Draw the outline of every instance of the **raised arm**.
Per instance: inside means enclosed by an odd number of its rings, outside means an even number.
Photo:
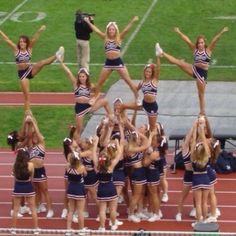
[[[84,20],[95,33],[103,39],[105,38],[105,33],[102,32],[98,27],[91,23],[88,17],[85,17]]]
[[[42,25],[33,35],[31,39],[30,38],[30,43],[29,47],[32,49],[39,37],[42,32],[45,31],[46,27],[45,25]]]
[[[71,82],[74,88],[78,87],[77,86],[76,83],[76,79],[69,68],[65,65],[63,61],[60,61],[60,64],[62,68],[65,72],[68,78]]]
[[[130,22],[128,24],[123,30],[120,34],[120,35],[121,41],[129,31],[135,22],[139,20],[139,17],[138,16],[134,16]]]
[[[180,36],[187,44],[192,51],[195,50],[195,44],[190,40],[188,36],[181,32],[179,28],[177,27],[175,27],[174,30],[176,33],[180,35]]]
[[[214,36],[207,48],[207,51],[211,53],[214,48],[216,45],[216,44],[220,38],[224,33],[229,31],[229,28],[228,27],[224,27],[219,33]]]
[[[160,76],[160,57],[157,57],[156,60],[156,65],[153,66],[155,66],[154,71],[154,78],[158,83]]]
[[[0,35],[5,42],[11,47],[14,53],[17,51],[17,45],[12,41],[10,39],[4,32],[0,30]]]

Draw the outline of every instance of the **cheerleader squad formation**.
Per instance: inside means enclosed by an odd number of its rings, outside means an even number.
[[[44,166],[45,150],[45,142],[30,108],[30,80],[36,76],[46,65],[57,62],[73,86],[75,102],[75,119],[76,125],[72,127],[68,136],[64,140],[64,154],[66,160],[64,178],[65,185],[64,206],[60,217],[67,220],[67,235],[71,235],[72,222],[78,223],[77,229],[82,233],[86,231],[85,224],[86,219],[89,215],[88,208],[88,201],[96,203],[97,219],[100,223],[98,230],[104,233],[106,217],[109,216],[109,229],[115,231],[123,223],[119,218],[118,204],[122,202],[126,205],[128,221],[138,223],[142,221],[155,222],[165,217],[165,212],[161,210],[162,204],[168,202],[168,182],[166,177],[167,167],[166,157],[168,145],[163,126],[157,121],[158,109],[157,96],[160,71],[160,61],[164,58],[176,65],[195,80],[199,99],[199,113],[185,137],[181,148],[185,167],[182,189],[178,199],[176,215],[176,221],[181,221],[184,202],[191,189],[193,193],[193,208],[189,215],[196,218],[192,226],[199,222],[216,222],[220,212],[218,208],[214,187],[217,180],[214,165],[220,149],[219,141],[213,138],[209,122],[205,112],[205,90],[207,78],[207,74],[212,52],[221,36],[229,30],[225,26],[207,45],[204,36],[198,36],[194,44],[177,26],[174,30],[188,46],[193,54],[194,62],[190,64],[171,55],[166,53],[159,43],[155,44],[156,64],[146,64],[143,70],[142,81],[137,85],[132,82],[127,69],[121,58],[121,43],[130,29],[139,18],[135,15],[123,30],[119,31],[118,25],[114,22],[109,22],[104,33],[87,17],[83,18],[91,30],[103,40],[106,59],[96,84],[91,83],[88,68],[80,68],[77,74],[73,74],[64,62],[64,47],[60,47],[54,55],[33,64],[31,62],[33,48],[41,33],[45,30],[46,26],[42,26],[33,34],[32,38],[21,34],[16,45],[4,32],[0,31],[0,35],[14,53],[20,86],[24,96],[24,107],[25,113],[21,129],[10,137],[15,145],[16,157],[13,169],[15,181],[12,197],[12,234],[16,233],[15,229],[18,218],[27,213],[31,214],[33,222],[34,233],[39,234],[37,213],[45,212],[47,218],[52,218],[54,214],[52,201],[48,188],[46,171]],[[126,103],[119,97],[114,100],[112,105],[100,93],[102,86],[113,71],[117,72],[120,78],[124,79],[134,96],[134,100]],[[106,113],[103,118],[98,124],[93,136],[82,139],[83,121],[86,114],[91,113],[103,107]],[[143,109],[147,116],[148,123],[137,127],[135,122],[137,113]],[[127,109],[134,111],[132,117],[127,117]],[[143,100],[139,96],[139,89],[143,95]]]

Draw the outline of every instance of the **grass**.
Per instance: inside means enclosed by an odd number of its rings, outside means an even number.
[[[70,125],[74,125],[74,112],[73,107],[67,106],[49,107],[45,107],[38,106],[40,107],[33,107],[32,111],[35,117],[38,122],[39,128],[44,137],[45,137],[46,147],[51,148],[62,147],[62,143],[64,138],[68,135]],[[1,113],[0,120],[1,127],[0,138],[0,147],[7,147],[6,141],[8,133],[14,130],[20,130],[24,114],[22,107],[0,107],[0,115]]]
[[[235,40],[236,36],[235,25],[235,20],[222,20],[213,18],[220,16],[235,16],[236,9],[235,0],[158,0],[130,44],[123,58],[128,67],[132,79],[140,79],[144,64],[155,60],[154,45],[158,41],[166,52],[192,63],[192,56],[187,46],[173,30],[176,25],[194,41],[199,34],[204,34],[208,41],[226,25],[230,30],[219,41],[212,56],[214,63],[209,72],[209,80],[222,81],[235,81],[235,67],[230,68],[231,65],[236,65],[236,53]],[[73,24],[75,17],[75,12],[79,7],[86,12],[95,13],[95,23],[103,32],[108,21],[116,21],[122,30],[134,15],[138,15],[141,19],[134,26],[123,42],[124,48],[131,35],[140,23],[151,4],[154,0],[140,0],[136,1],[130,0],[89,0],[83,1],[69,0],[64,4],[59,0],[30,0],[14,13],[7,20],[0,24],[0,28],[16,43],[19,35],[24,34],[31,36],[44,23],[47,27],[40,37],[33,51],[33,63],[54,54],[61,44],[65,47],[65,59],[73,73],[77,73],[75,39]],[[39,122],[40,127],[47,140],[47,146],[52,147],[61,146],[61,140],[67,133],[67,123],[73,122],[73,109],[69,107],[45,108],[32,108]],[[72,87],[65,74],[57,63],[46,67],[31,81],[31,91],[44,91],[73,92]],[[0,38],[0,91],[19,91],[19,87],[13,55],[9,47]],[[0,146],[4,146],[6,134],[20,125],[22,118],[22,108],[1,107],[1,136]],[[90,70],[92,82],[96,82],[105,59],[103,44],[102,40],[93,33],[90,41],[91,49],[91,63]],[[161,80],[187,80],[191,79],[175,66],[170,66],[163,58],[161,70]],[[0,0],[1,12],[0,21],[16,8],[23,0]],[[114,72],[103,87],[105,93],[113,83],[120,78]],[[32,22],[38,12],[45,12],[47,17],[39,21]],[[21,21],[14,21],[15,13],[32,11],[22,15],[17,19]]]

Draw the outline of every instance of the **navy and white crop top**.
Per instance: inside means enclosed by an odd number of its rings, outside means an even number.
[[[30,159],[35,158],[44,160],[45,155],[45,151],[40,148],[39,146],[35,146],[35,147],[29,149]]]
[[[108,172],[102,173],[104,172],[98,172],[97,176],[99,181],[102,182],[108,182],[112,181],[112,178],[113,174]]]
[[[91,169],[95,167],[94,166],[93,160],[87,159],[89,158],[84,157],[83,159],[82,157],[83,163],[83,165],[87,168]]]
[[[90,98],[90,94],[91,92],[90,88],[82,86],[81,84],[79,87],[74,90],[74,93],[75,97],[85,97]]]
[[[191,153],[189,150],[184,156],[183,154],[183,160],[185,165],[191,163],[191,157],[190,159]]]
[[[192,165],[194,173],[195,172],[206,172],[207,170],[207,162],[206,165],[202,167],[203,166],[200,166],[197,162],[193,162]]]
[[[77,170],[73,168],[69,168],[67,171],[68,179],[68,181],[75,182],[83,182],[83,177],[80,173],[79,174]]]
[[[29,63],[31,59],[31,54],[27,49],[26,52],[23,52],[19,50],[18,51],[15,56],[15,59],[17,64],[24,63]]]
[[[120,52],[121,50],[121,45],[116,43],[115,41],[109,41],[109,40],[105,42],[105,52],[112,51],[116,51]]]
[[[197,63],[209,64],[209,63],[211,59],[211,58],[206,51],[207,50],[205,50],[201,52],[197,49],[194,51],[194,62]]]
[[[157,86],[151,81],[150,81],[146,83],[145,82],[141,82],[141,89],[144,95],[148,94],[156,96],[157,94]]]
[[[137,163],[141,161],[143,158],[143,153],[141,152],[137,152],[139,153],[136,153],[133,155],[127,158],[125,165],[128,166],[132,166]]]

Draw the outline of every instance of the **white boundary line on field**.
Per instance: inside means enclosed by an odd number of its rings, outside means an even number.
[[[158,0],[153,0],[151,5],[150,5],[148,9],[141,20],[137,27],[128,40],[121,53],[121,57],[122,55],[123,57],[126,52],[130,44],[135,37],[138,32],[148,17],[155,4],[156,4]]]
[[[220,68],[231,69],[235,69],[236,67],[236,65],[210,65],[211,68]],[[135,66],[140,67],[138,66],[143,66],[146,64],[144,63],[124,63],[128,66]],[[3,64],[10,65],[15,65],[15,62],[1,62],[0,60],[0,65],[5,65]],[[167,64],[163,63],[165,64],[161,64],[161,66],[166,67],[176,67],[176,65],[171,64]],[[90,63],[91,66],[102,66],[105,64],[99,63]],[[67,65],[78,66],[78,64],[77,63],[69,62],[64,63]],[[58,63],[53,63],[50,65],[57,65],[58,67]]]
[[[0,20],[0,25],[1,25],[8,19],[20,8],[26,3],[28,2],[28,0],[24,0],[24,1],[15,7],[1,22]]]

